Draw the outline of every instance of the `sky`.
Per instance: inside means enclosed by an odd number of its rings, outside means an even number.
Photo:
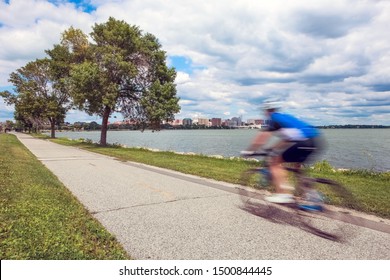
[[[283,111],[297,116],[315,125],[344,124],[369,124],[390,125],[390,1],[386,0],[271,0],[100,0],[0,0],[0,91],[12,90],[13,86],[8,81],[10,73],[36,59],[45,57],[45,51],[59,42],[61,33],[71,26],[79,28],[89,35],[94,24],[106,22],[110,16],[128,23],[156,36],[167,54],[167,64],[177,69],[177,95],[180,99],[181,110],[175,118],[220,118],[225,119],[242,116],[243,120],[262,118],[261,103],[268,99],[276,99],[281,102]],[[101,121],[99,117],[73,110],[68,113],[66,121]],[[0,96],[0,121],[13,118],[13,107],[6,106]],[[111,121],[123,119],[120,115],[112,116]]]

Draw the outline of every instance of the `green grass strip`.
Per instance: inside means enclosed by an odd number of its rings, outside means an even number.
[[[107,259],[126,259],[130,258],[114,237],[104,229],[102,225],[90,215],[78,201],[51,172],[32,155],[17,139],[14,135],[0,133],[0,259],[19,260],[44,259],[48,260]]]

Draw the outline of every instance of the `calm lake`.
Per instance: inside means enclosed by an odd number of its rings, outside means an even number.
[[[207,155],[221,155],[225,157],[239,156],[241,150],[245,150],[253,138],[259,131],[243,129],[227,130],[165,130],[157,132],[147,131],[142,132],[138,131],[108,131],[108,143],[119,143],[131,147],[144,147],[157,149],[165,151],[190,152]],[[390,129],[325,129],[321,130],[327,145],[325,152],[317,160],[326,159],[333,166],[337,168],[360,169],[368,169],[378,171],[390,171]],[[100,141],[100,131],[93,131],[91,132],[57,132],[55,136],[76,139],[82,138],[90,139],[96,142]]]

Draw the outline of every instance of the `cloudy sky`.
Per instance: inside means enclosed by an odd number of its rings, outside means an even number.
[[[329,124],[390,124],[390,1],[386,0],[272,0],[86,0],[0,0],[0,91],[13,89],[8,80],[9,74],[28,62],[45,56],[44,50],[49,49],[60,40],[60,34],[72,25],[89,34],[94,23],[105,22],[110,16],[138,26],[144,31],[156,35],[168,56],[168,63],[178,71],[176,82],[182,110],[175,118],[218,117],[226,119],[242,115],[244,120],[261,117],[260,105],[264,99],[276,98],[282,101],[284,111],[294,114],[316,125]],[[99,118],[72,110],[67,117],[68,122],[93,120],[100,122]],[[7,107],[0,97],[0,121],[13,118],[13,107]]]

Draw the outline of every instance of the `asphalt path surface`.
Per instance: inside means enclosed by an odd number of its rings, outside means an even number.
[[[46,140],[35,139],[25,134],[16,134],[19,139],[48,169],[52,171],[102,225],[114,235],[132,257],[136,259],[195,260],[216,260],[220,259],[241,260],[254,259],[273,260],[325,260],[390,259],[390,221],[366,215],[352,215],[354,224],[322,219],[318,228],[337,237],[331,238],[307,226],[295,213],[287,208],[267,205],[256,199],[251,192],[240,186],[205,179],[136,163],[119,161],[110,157],[93,153],[76,148],[59,145]],[[343,216],[352,217],[341,210]]]

